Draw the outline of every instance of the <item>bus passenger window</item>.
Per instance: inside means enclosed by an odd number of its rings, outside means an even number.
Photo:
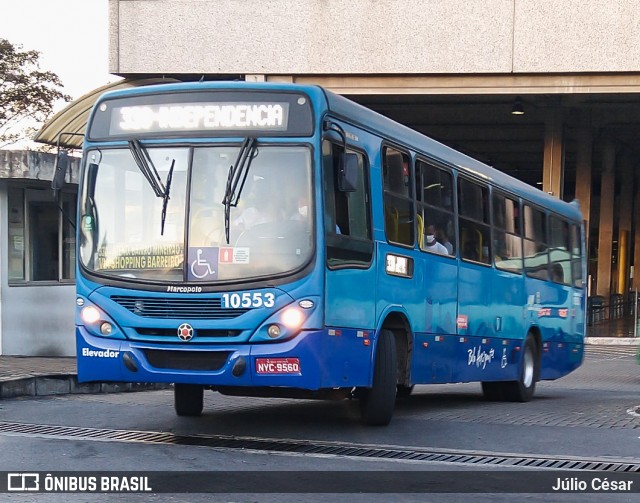
[[[538,279],[549,280],[549,259],[547,233],[546,216],[543,212],[528,205],[524,205],[524,266],[527,275]]]
[[[581,230],[579,226],[575,225],[571,225],[571,263],[573,286],[577,288],[582,288],[583,284],[582,261]]]
[[[458,196],[460,239],[461,253],[462,258],[471,261],[487,264],[491,264],[491,245],[489,221],[489,207],[488,188],[460,177],[458,187]]]
[[[457,238],[456,240],[453,210],[453,187],[452,176],[448,171],[436,167],[419,159],[416,163],[416,174],[417,218],[418,245],[421,250],[453,256],[456,252]]]
[[[520,209],[518,201],[512,199],[504,196],[498,193],[494,192],[492,200],[494,243],[494,262],[497,268],[511,272],[517,273],[521,273],[523,269],[522,258],[522,241],[520,225]]]
[[[571,239],[569,223],[553,215],[549,216],[549,232],[550,246],[549,251],[551,267],[551,278],[553,282],[564,284],[571,284]]]
[[[414,214],[409,181],[410,160],[408,155],[386,146],[383,150],[384,209],[385,219],[385,230],[388,241],[406,245],[414,245]]]

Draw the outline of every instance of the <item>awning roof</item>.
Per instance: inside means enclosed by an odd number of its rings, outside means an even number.
[[[156,78],[140,78],[138,79],[125,79],[97,88],[74,101],[51,118],[38,132],[34,138],[34,141],[51,145],[77,149],[81,148],[83,140],[81,136],[61,133],[71,133],[84,134],[91,109],[98,98],[106,91],[156,84],[176,82],[176,79]]]

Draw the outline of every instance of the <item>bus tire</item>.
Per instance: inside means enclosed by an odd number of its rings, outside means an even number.
[[[540,371],[539,367],[540,361],[538,356],[537,345],[532,335],[528,335],[525,341],[523,352],[522,363],[519,372],[519,377],[517,381],[505,382],[504,392],[506,401],[521,402],[526,402],[530,401],[534,394],[537,380],[538,380]]]
[[[374,365],[373,384],[371,388],[364,389],[360,402],[362,418],[365,424],[379,426],[384,426],[390,423],[394,409],[396,396],[397,366],[395,338],[391,331],[382,329],[379,334]]]
[[[485,398],[490,401],[504,401],[504,388],[507,383],[501,382],[482,382],[482,391]]]
[[[409,397],[412,393],[414,387],[413,385],[409,386],[401,384],[397,384],[396,397],[399,398],[405,398]]]
[[[203,410],[203,393],[204,389],[202,385],[184,384],[176,383],[174,386],[174,406],[177,416],[200,416]]]

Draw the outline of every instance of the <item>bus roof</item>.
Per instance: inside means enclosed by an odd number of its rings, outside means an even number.
[[[243,81],[218,81],[207,82],[171,83],[111,91],[103,94],[97,102],[118,97],[129,97],[156,93],[198,91],[210,89],[226,89],[231,90],[248,89],[276,91],[300,91],[310,96],[317,108],[316,112],[321,118],[325,112],[386,138],[415,152],[448,165],[455,167],[458,171],[486,181],[516,196],[520,196],[532,203],[548,208],[577,222],[582,221],[582,215],[577,201],[567,203],[477,160],[359,104],[319,86],[282,83],[250,83]]]

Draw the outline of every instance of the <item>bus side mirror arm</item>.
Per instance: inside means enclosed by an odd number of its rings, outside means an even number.
[[[338,190],[342,192],[354,192],[357,190],[358,170],[358,158],[356,154],[347,152],[347,138],[346,133],[340,125],[328,119],[323,122],[323,131],[334,131],[339,134],[343,142],[343,152],[338,156],[337,177]]]
[[[77,136],[84,137],[83,133],[62,132],[58,135],[56,144],[57,150],[57,155],[51,186],[54,192],[54,196],[57,202],[59,199],[59,191],[63,188],[66,181],[66,175],[70,168],[69,156],[67,151],[61,149],[60,143],[62,136]]]
[[[55,199],[58,200],[59,191],[63,188],[66,181],[66,177],[69,167],[69,162],[68,153],[65,151],[60,151],[57,155],[51,186],[54,192]]]

